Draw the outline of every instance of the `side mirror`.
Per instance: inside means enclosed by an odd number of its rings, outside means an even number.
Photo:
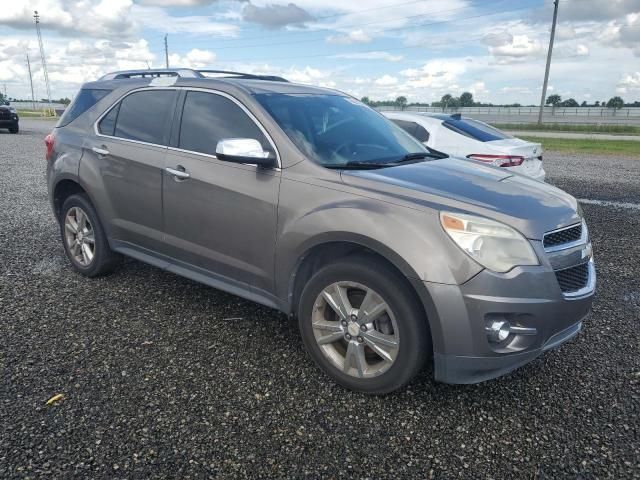
[[[270,153],[263,150],[262,146],[258,140],[247,138],[230,138],[221,140],[217,143],[216,150],[216,155],[219,160],[227,161],[236,163],[255,164],[266,169],[275,165],[275,160]]]

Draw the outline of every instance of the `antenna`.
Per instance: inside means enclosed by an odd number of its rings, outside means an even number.
[[[40,52],[42,65],[46,88],[49,107],[51,107],[51,97],[50,86],[47,68],[46,61],[42,39],[41,35],[39,17],[38,11],[34,11],[34,16],[37,34],[39,45]]]

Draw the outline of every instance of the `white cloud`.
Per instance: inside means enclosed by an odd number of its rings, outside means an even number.
[[[359,43],[367,43],[371,41],[372,37],[370,36],[361,29],[357,29],[345,34],[330,35],[325,39],[328,43],[348,45],[348,44]]]
[[[398,83],[398,79],[395,77],[388,75],[383,75],[383,76],[379,78],[374,81],[375,84],[381,86],[390,86],[395,85]]]
[[[374,60],[382,60],[392,62],[398,62],[405,58],[401,55],[394,55],[388,52],[382,51],[372,51],[370,52],[350,53],[338,54],[333,56],[333,58],[351,59]]]
[[[636,94],[640,93],[640,71],[638,71],[633,73],[624,75],[620,82],[619,82],[617,91],[621,94]]]

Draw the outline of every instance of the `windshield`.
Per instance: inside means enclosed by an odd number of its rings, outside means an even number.
[[[467,118],[449,118],[442,124],[447,128],[470,138],[483,142],[488,142],[497,140],[501,140],[513,138],[513,137],[483,122]]]
[[[255,94],[256,99],[269,113],[293,142],[304,154],[321,165],[330,166],[365,163],[382,164],[398,162],[411,153],[429,153],[423,145],[384,117],[357,100],[337,95],[277,94]]]

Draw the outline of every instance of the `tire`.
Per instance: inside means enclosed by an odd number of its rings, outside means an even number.
[[[9,132],[12,134],[16,134],[19,133],[19,126],[17,125],[14,127],[9,128]]]
[[[339,384],[349,389],[370,394],[385,394],[403,387],[415,377],[431,354],[431,343],[425,314],[408,281],[399,273],[373,257],[359,255],[344,258],[317,271],[305,286],[301,295],[298,312],[299,327],[304,344],[314,361]],[[370,323],[365,312],[375,310],[382,311],[381,304],[385,304],[387,308]],[[346,297],[346,302],[339,302],[332,307],[325,294],[334,299]],[[348,310],[349,305],[356,309],[351,311],[354,316],[335,313],[341,310]],[[366,303],[371,308],[361,307]]]
[[[121,256],[110,249],[106,235],[94,207],[88,197],[84,194],[73,194],[64,201],[61,211],[59,222],[61,237],[65,252],[73,268],[78,272],[88,277],[98,277],[112,272],[121,261]],[[76,228],[76,232],[73,231],[73,220],[77,221],[76,226],[80,223],[88,228]],[[92,254],[90,259],[84,246],[88,247]],[[81,218],[81,212],[86,218],[86,224]],[[79,238],[78,229],[82,232]],[[71,241],[73,236],[75,240]]]

